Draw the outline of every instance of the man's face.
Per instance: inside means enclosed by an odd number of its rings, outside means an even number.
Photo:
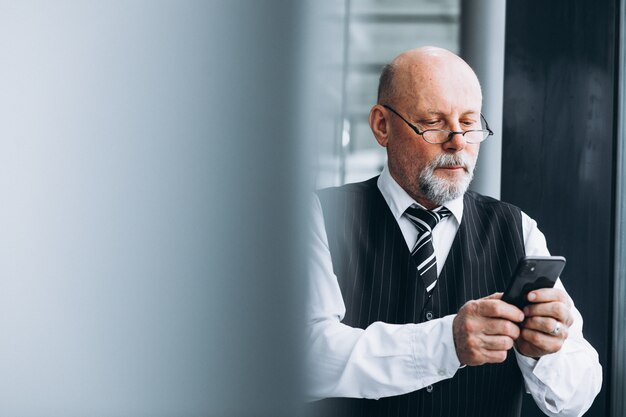
[[[400,117],[387,111],[389,135],[387,143],[388,161],[390,171],[395,180],[417,201],[429,208],[440,205],[463,194],[471,181],[480,145],[467,143],[462,135],[454,135],[453,139],[443,144],[432,144],[425,141],[422,136],[415,133]],[[400,80],[403,94],[390,105],[421,131],[428,129],[441,129],[455,131],[463,131],[473,129],[481,129],[480,114],[482,99],[479,85],[472,73],[467,71],[459,71],[452,66],[435,71],[431,68],[413,73],[409,72]]]

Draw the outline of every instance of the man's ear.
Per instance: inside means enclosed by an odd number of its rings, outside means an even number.
[[[372,131],[378,143],[383,147],[387,147],[389,136],[389,129],[388,120],[386,117],[386,113],[383,106],[379,104],[375,104],[370,111],[369,118],[369,123]]]

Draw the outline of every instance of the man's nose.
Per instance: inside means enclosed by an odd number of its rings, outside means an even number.
[[[453,131],[448,138],[449,140],[442,145],[444,150],[448,152],[454,153],[459,152],[463,150],[467,143],[465,137],[462,132],[457,131]]]

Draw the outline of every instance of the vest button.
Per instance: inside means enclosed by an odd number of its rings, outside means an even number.
[[[431,393],[432,392],[434,388],[433,385],[429,385],[426,387],[426,391],[429,393]]]
[[[435,317],[434,316],[432,312],[431,311],[427,311],[429,312],[426,312],[426,319],[430,321],[431,320]]]

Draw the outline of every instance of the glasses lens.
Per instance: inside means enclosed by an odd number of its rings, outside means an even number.
[[[486,139],[490,132],[486,131],[478,130],[480,131],[469,131],[464,134],[466,141],[470,143],[478,143]]]
[[[449,131],[441,130],[427,130],[423,132],[423,137],[427,142],[436,144],[437,143],[443,143],[447,141],[450,133]]]

